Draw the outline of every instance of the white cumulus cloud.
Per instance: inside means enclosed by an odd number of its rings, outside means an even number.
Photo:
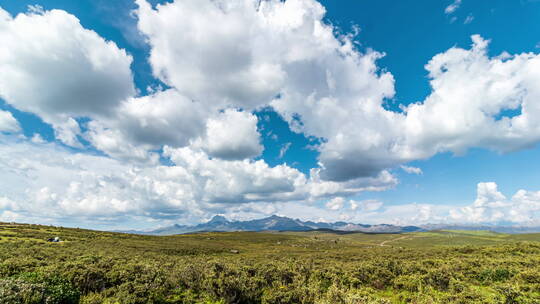
[[[228,160],[233,160],[258,157],[262,152],[263,147],[260,143],[260,135],[257,129],[257,124],[258,120],[256,116],[247,112],[242,112],[232,109],[228,109],[223,112],[207,120],[206,127],[206,136],[203,140],[203,148],[207,151],[210,156]]]
[[[76,17],[61,10],[44,11],[33,9],[26,13],[12,17],[0,7],[0,40],[3,46],[0,52],[0,97],[18,109],[36,114],[46,122],[54,126],[58,137],[68,145],[79,145],[76,137],[80,132],[77,122],[73,118],[86,116],[109,115],[123,99],[135,93],[130,66],[132,59],[125,51],[120,49],[112,42],[104,40],[93,31],[83,28]]]
[[[339,210],[343,208],[344,207],[345,199],[342,197],[335,197],[326,203],[326,207],[331,210]]]
[[[421,168],[410,166],[400,165],[401,169],[407,173],[412,174],[420,175],[424,173],[423,172]]]
[[[498,190],[497,184],[493,182],[483,182],[478,184],[477,189],[477,198],[473,204],[462,208],[456,209],[451,212],[451,218],[456,221],[460,221],[476,223],[509,223],[525,225],[540,225],[540,191],[533,191],[519,190],[510,198],[508,198]]]
[[[115,220],[127,221],[136,217],[142,220],[169,219],[191,222],[244,205],[249,206],[258,203],[271,208],[272,204],[295,202],[306,205],[316,200],[337,195],[349,195],[358,191],[381,190],[394,185],[395,180],[391,175],[344,184],[316,181],[295,169],[284,165],[270,167],[263,161],[242,160],[230,161],[210,157],[203,151],[190,148],[165,148],[164,155],[174,163],[169,166],[142,164],[82,153],[74,153],[53,143],[27,140],[4,135],[0,139],[0,179],[5,182],[0,183],[1,207],[27,218],[66,219],[85,221],[100,219],[112,225]]]
[[[20,125],[16,119],[15,119],[11,113],[12,112],[4,111],[0,110],[0,132],[8,132],[12,133],[19,132],[21,129]]]

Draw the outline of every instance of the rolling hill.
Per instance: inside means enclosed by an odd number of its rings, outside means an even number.
[[[132,304],[145,303],[177,304],[290,303],[320,304],[435,303],[540,303],[540,234],[508,234],[485,231],[439,231],[377,234],[352,232],[339,234],[332,231],[242,232],[211,232],[161,236],[127,234],[48,226],[0,223],[0,303],[15,304],[61,303],[66,304],[82,303],[87,304],[110,303]],[[222,218],[218,218],[211,224],[220,227],[228,223]],[[46,241],[58,236],[62,242]]]

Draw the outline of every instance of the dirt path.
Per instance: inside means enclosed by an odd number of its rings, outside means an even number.
[[[388,243],[400,240],[409,238],[411,236],[405,235],[402,236],[394,239],[386,240],[380,243],[379,246],[387,246],[389,245],[385,245]]]

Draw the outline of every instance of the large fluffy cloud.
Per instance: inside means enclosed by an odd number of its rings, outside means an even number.
[[[83,28],[76,17],[61,10],[53,10],[45,12],[33,10],[25,14],[19,14],[14,18],[0,8],[0,39],[3,45],[0,55],[0,97],[18,109],[36,114],[55,127],[58,137],[68,144],[77,145],[76,135],[80,133],[79,127],[73,118],[86,116],[109,115],[121,101],[134,93],[130,66],[132,59],[125,51],[118,48],[115,43],[106,41],[94,32]]]
[[[99,222],[109,227],[128,226],[129,221],[136,219],[141,222],[159,220],[161,224],[173,222],[195,223],[217,213],[226,214],[234,219],[260,217],[276,213],[308,220],[344,220],[361,223],[421,224],[436,223],[539,225],[540,207],[540,192],[519,190],[510,199],[498,191],[496,183],[479,183],[476,200],[469,206],[457,207],[432,204],[418,204],[388,205],[376,200],[359,201],[346,199],[348,195],[368,190],[384,190],[395,185],[396,179],[386,173],[375,179],[366,179],[343,183],[317,180],[285,165],[270,167],[262,161],[228,161],[210,158],[205,152],[187,148],[166,148],[164,153],[174,163],[169,166],[141,166],[100,156],[72,152],[53,143],[34,143],[12,136],[1,136],[0,141],[0,178],[4,181],[0,186],[0,216],[1,220],[36,221],[55,223],[68,220],[74,222]],[[326,208],[317,203],[327,201]]]
[[[138,0],[139,29],[146,35],[152,48],[150,62],[157,77],[191,97],[205,102],[231,104],[249,109],[269,103],[273,98],[282,93],[299,94],[303,97],[314,95],[326,96],[330,93],[363,95],[363,99],[379,99],[393,94],[393,78],[388,72],[378,76],[374,61],[382,55],[372,51],[362,54],[355,50],[350,36],[335,35],[335,28],[323,21],[325,10],[321,4],[314,0],[264,1],[241,0],[229,1],[192,0],[175,2],[157,6],[156,11],[145,0]],[[349,103],[360,103],[358,99]]]
[[[254,115],[246,112],[240,112],[232,109],[228,109],[223,112],[208,120],[206,124],[206,136],[203,140],[202,145],[210,156],[217,157],[222,159],[229,160],[252,158],[259,156],[263,149],[262,145],[259,143],[260,139],[260,135],[257,129],[258,118]]]
[[[281,33],[288,30],[287,25],[279,32],[274,32],[275,43],[268,41],[270,31],[278,29],[270,23],[270,17],[276,2],[269,2],[268,9],[262,8],[268,6],[262,1],[261,6],[255,1],[181,1],[159,6],[157,11],[152,9],[151,5],[143,0],[139,0],[138,5],[139,29],[146,35],[151,46],[150,62],[156,76],[169,85],[175,87],[186,94],[191,98],[207,103],[233,104],[249,108],[268,101],[277,94],[285,79],[285,74],[279,64],[280,50],[269,48],[279,41],[285,43],[280,49],[290,48],[290,44],[282,40]],[[298,15],[303,12],[292,7],[289,13]],[[313,9],[321,11],[322,7],[318,6]],[[290,2],[283,5],[290,6]],[[303,16],[290,16],[296,18]]]
[[[479,223],[503,223],[507,222],[528,225],[540,225],[540,191],[535,192],[533,191],[519,190],[509,199],[503,194],[499,192],[497,184],[493,182],[484,182],[477,185],[477,198],[472,205],[457,209],[451,211],[451,218],[455,221]]]
[[[223,211],[224,206],[232,202],[240,204],[249,200],[257,201],[263,198],[273,201],[275,196],[295,192],[297,183],[306,182],[303,174],[294,169],[284,166],[270,168],[262,162],[210,160],[205,153],[192,151],[187,148],[166,152],[174,155],[173,160],[179,163],[172,166],[142,166],[101,156],[96,156],[80,153],[75,154],[52,143],[33,143],[11,137],[1,137],[0,142],[0,178],[4,181],[0,186],[0,191],[4,197],[3,209],[28,217],[37,216],[53,219],[64,219],[68,217],[86,221],[99,218],[105,220],[125,220],[135,216],[150,219],[165,219],[173,217],[178,220],[195,221],[197,217]]]
[[[203,107],[201,103],[193,102],[173,89],[164,91],[159,91],[147,96],[130,98],[122,102],[114,116],[101,118],[88,123],[88,131],[85,135],[86,139],[97,148],[111,156],[128,160],[146,161],[155,159],[155,153],[149,152],[159,150],[164,144],[176,147],[187,146],[194,140],[203,135],[205,128],[205,121],[209,116],[211,111]]]
[[[284,165],[270,167],[262,160],[254,161],[246,160],[228,161],[210,157],[203,151],[190,148],[165,148],[164,155],[172,160],[171,166],[143,166],[102,156],[74,153],[53,143],[36,143],[10,136],[0,136],[0,178],[3,182],[0,186],[0,207],[11,215],[17,214],[21,217],[42,217],[56,220],[69,218],[84,221],[100,219],[104,221],[126,220],[133,217],[144,219],[173,219],[193,222],[216,213],[224,213],[232,206],[247,206],[254,203],[269,204],[295,202],[308,205],[313,201],[338,194],[356,193],[364,190],[382,190],[395,185],[395,178],[387,175],[354,184],[340,184],[316,181],[295,169]]]
[[[88,123],[88,131],[85,136],[95,147],[114,157],[128,159],[145,161],[152,158],[152,150],[160,150],[163,146],[176,147],[190,146],[204,149],[210,156],[227,160],[238,160],[257,157],[262,152],[263,148],[260,143],[260,135],[257,129],[258,117],[248,112],[244,112],[229,108],[221,111],[189,99],[174,89],[159,91],[147,96],[128,99],[119,106],[116,116],[102,119]]]
[[[452,151],[459,154],[471,147],[484,147],[503,152],[511,151],[533,146],[540,140],[540,123],[535,117],[540,114],[540,88],[536,85],[540,79],[540,56],[532,53],[526,53],[515,55],[504,54],[491,59],[487,54],[488,42],[475,34],[471,50],[453,48],[434,57],[426,66],[430,76],[433,92],[423,103],[410,105],[407,109],[406,129],[411,153],[431,155],[441,151]],[[514,110],[515,115],[511,116],[504,115],[509,110]]]

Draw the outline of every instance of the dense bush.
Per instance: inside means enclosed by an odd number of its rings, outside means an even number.
[[[8,304],[36,304],[40,303],[53,304],[74,304],[79,303],[80,293],[69,281],[55,275],[45,275],[37,273],[23,273],[18,275],[0,280],[0,297],[1,303]]]

